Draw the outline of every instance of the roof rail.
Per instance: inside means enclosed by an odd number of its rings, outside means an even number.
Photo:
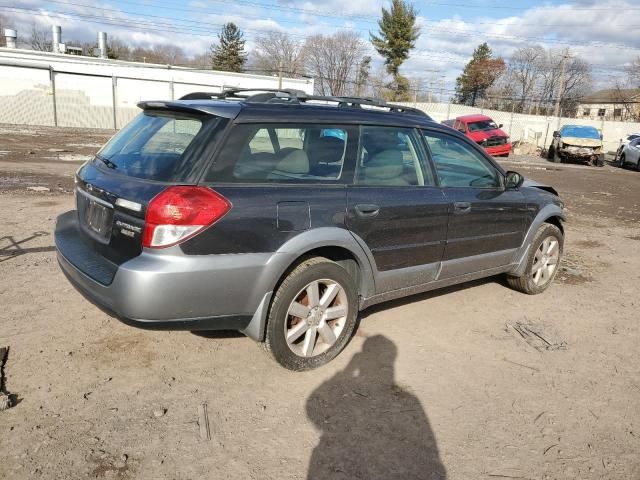
[[[276,103],[299,104],[311,101],[337,103],[337,108],[360,108],[364,106],[388,109],[389,112],[400,113],[429,117],[426,113],[416,108],[390,104],[381,99],[370,97],[333,96],[311,95],[300,90],[292,89],[244,88],[231,88],[218,93],[204,92],[196,92],[185,95],[179,100],[214,99],[233,99],[242,100],[248,103]]]

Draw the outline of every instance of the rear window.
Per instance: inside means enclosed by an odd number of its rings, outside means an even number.
[[[184,115],[176,112],[144,112],[137,117],[111,139],[98,153],[95,161],[121,174],[138,178],[160,181],[182,181],[190,172],[191,163],[189,151],[196,137],[202,130],[205,123],[209,121],[218,122],[217,117],[204,117]]]

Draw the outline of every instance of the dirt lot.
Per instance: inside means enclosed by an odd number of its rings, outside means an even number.
[[[568,205],[566,256],[556,283],[546,294],[532,297],[509,290],[499,277],[382,305],[362,313],[360,329],[344,353],[335,362],[315,372],[293,373],[279,368],[249,339],[229,333],[151,332],[130,328],[103,314],[75,292],[57,268],[52,235],[56,215],[72,207],[72,175],[84,156],[92,153],[111,133],[0,126],[0,346],[11,346],[5,370],[7,390],[18,396],[18,405],[0,413],[0,478],[271,479],[397,479],[422,478],[477,479],[640,479],[640,375],[638,293],[640,286],[640,173],[609,166],[601,168],[551,164],[535,157],[512,157],[504,166],[556,186]],[[210,441],[198,411],[207,404]]]

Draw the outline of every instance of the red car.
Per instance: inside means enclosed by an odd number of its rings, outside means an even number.
[[[491,156],[503,156],[508,157],[512,147],[509,136],[501,129],[502,124],[498,125],[488,116],[478,114],[459,116],[453,120],[448,120],[441,122],[459,131],[485,149]]]

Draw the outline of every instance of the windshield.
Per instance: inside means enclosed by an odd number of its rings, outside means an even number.
[[[185,115],[177,112],[143,112],[113,137],[98,153],[95,161],[121,174],[138,178],[162,181],[181,181],[189,172],[188,149],[204,125],[207,117]]]
[[[468,123],[468,128],[470,132],[481,131],[494,130],[499,128],[495,122],[491,120],[485,120],[481,121],[473,122]]]
[[[600,134],[598,130],[594,127],[588,126],[581,126],[573,125],[571,126],[564,126],[560,131],[561,136],[566,137],[570,137],[594,139],[600,140]]]

